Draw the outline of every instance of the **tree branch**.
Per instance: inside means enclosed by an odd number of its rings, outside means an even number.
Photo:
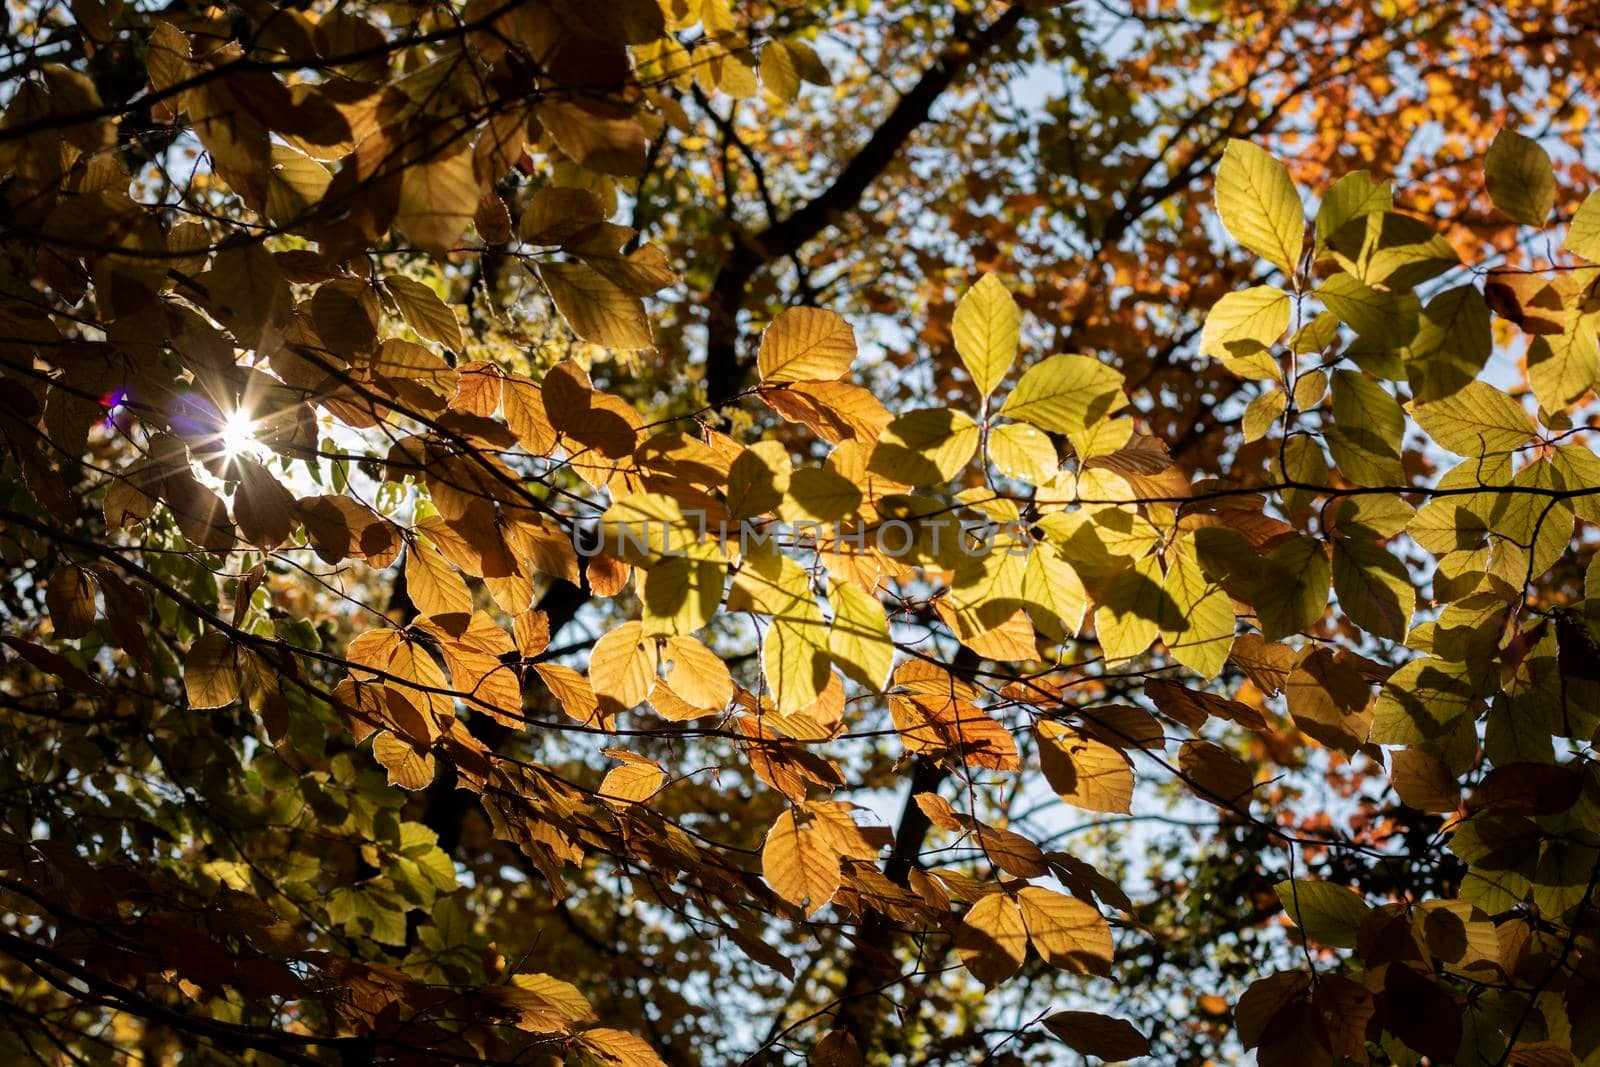
[[[933,105],[959,75],[1014,30],[1023,16],[1023,6],[1016,2],[991,23],[974,31],[962,26],[935,62],[903,97],[826,190],[786,218],[758,233],[738,239],[720,266],[709,296],[707,324],[706,385],[708,402],[716,406],[739,393],[749,360],[740,358],[738,318],[749,286],[758,272],[770,262],[797,254],[802,246],[856,207],[867,188],[894,160],[915,130],[928,120]]]

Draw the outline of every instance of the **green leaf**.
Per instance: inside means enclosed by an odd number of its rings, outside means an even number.
[[[1449,241],[1422,220],[1390,211],[1352,219],[1329,237],[1328,246],[1335,261],[1347,272],[1365,284],[1383,287],[1391,291],[1410,289],[1444,273],[1460,263],[1459,256]]]
[[[913,411],[892,420],[879,437],[868,464],[869,471],[911,486],[922,486],[949,481],[964,468],[976,452],[980,436],[977,422],[963,413],[946,407]]]
[[[1394,494],[1365,494],[1344,498],[1334,510],[1334,525],[1340,533],[1356,532],[1360,535],[1375,538],[1390,538],[1403,531],[1416,513],[1413,507]]]
[[[1272,641],[1303,631],[1320,619],[1327,605],[1330,585],[1330,569],[1327,556],[1320,542],[1304,537],[1295,537],[1274,548],[1255,573],[1252,583],[1252,598],[1264,639]]]
[[[1236,620],[1231,597],[1202,571],[1192,538],[1185,538],[1171,556],[1162,587],[1166,595],[1160,627],[1161,638],[1174,659],[1209,680],[1220,673],[1234,642]]]
[[[1600,852],[1590,845],[1574,841],[1548,840],[1542,843],[1532,885],[1533,897],[1542,914],[1552,919],[1559,919],[1584,902],[1588,894],[1592,873],[1600,859]]]
[[[1391,182],[1373,179],[1367,171],[1361,170],[1342,176],[1327,190],[1316,216],[1316,242],[1320,246],[1353,219],[1375,213],[1389,212],[1392,208],[1393,202]]]
[[[1519,470],[1511,482],[1514,488],[1543,492],[1517,492],[1497,494],[1488,523],[1492,541],[1501,552],[1511,549],[1511,581],[1518,587],[1545,574],[1568,550],[1572,538],[1574,517],[1572,509],[1565,500],[1548,494],[1567,490],[1568,485],[1561,471],[1546,459],[1540,459]]]
[[[1288,294],[1275,287],[1263,285],[1224,295],[1210,310],[1203,326],[1200,343],[1200,354],[1227,359],[1240,359],[1266,351],[1282,337],[1289,325],[1291,302]]]
[[[1376,291],[1348,274],[1336,274],[1324,281],[1315,294],[1364,340],[1387,348],[1398,348],[1410,342],[1417,332],[1419,305],[1414,294]]]
[[[1486,382],[1474,381],[1453,395],[1430,403],[1414,404],[1412,412],[1417,421],[1438,445],[1462,456],[1479,456],[1510,451],[1523,445],[1534,436],[1535,426],[1526,411],[1516,400]]]
[[[1551,461],[1561,475],[1565,484],[1572,487],[1581,487],[1591,491],[1570,498],[1569,502],[1578,518],[1590,523],[1600,524],[1600,458],[1586,446],[1566,444],[1558,446],[1551,455]]]
[[[1421,744],[1443,736],[1463,718],[1474,713],[1476,700],[1466,665],[1430,656],[1407,662],[1388,679],[1375,705],[1370,740],[1378,744]]]
[[[1543,226],[1554,207],[1556,191],[1555,175],[1548,155],[1538,143],[1509,129],[1503,129],[1497,134],[1485,158],[1486,184],[1491,198],[1500,211],[1518,224]]]
[[[1275,890],[1285,910],[1308,939],[1337,948],[1356,948],[1359,928],[1371,908],[1355,890],[1329,882],[1294,879],[1278,882]]]
[[[1241,245],[1261,256],[1291,277],[1296,273],[1305,231],[1305,223],[1302,203],[1286,168],[1262,149],[1248,142],[1235,139],[1229,141],[1218,169],[1216,184],[1216,204],[1224,226]]]
[[[1403,353],[1406,372],[1415,400],[1424,403],[1450,396],[1475,380],[1487,362],[1492,350],[1492,334],[1489,308],[1475,286],[1466,284],[1438,294],[1425,306],[1415,338]]]
[[[1577,255],[1593,263],[1600,263],[1600,189],[1589,194],[1573,217],[1567,237],[1563,247]]]
[[[986,273],[961,299],[955,312],[952,327],[957,352],[970,375],[980,397],[988,397],[1005,376],[1014,362],[1018,348],[1021,312],[1012,296],[996,275]]]
[[[1358,485],[1373,486],[1397,484],[1405,478],[1399,455],[1407,421],[1404,412],[1397,400],[1377,382],[1360,372],[1340,370],[1333,375],[1333,423],[1324,434],[1327,444],[1341,473]]]
[[[1376,542],[1361,537],[1336,539],[1333,544],[1332,574],[1334,590],[1344,614],[1362,628],[1376,637],[1397,641],[1405,638],[1415,608],[1416,594],[1405,564]]]
[[[887,616],[881,603],[875,595],[850,582],[833,582],[830,588],[829,600],[834,612],[828,635],[829,651],[835,665],[850,679],[873,691],[881,691],[887,680],[894,658],[894,646],[890,637]]]
[[[1129,659],[1145,651],[1158,636],[1160,620],[1167,615],[1167,596],[1163,588],[1159,562],[1154,556],[1147,556],[1116,574],[1105,587],[1095,613],[1095,630],[1107,663]]]
[[[1029,368],[1004,403],[1000,413],[1052,432],[1071,433],[1081,432],[1127,404],[1127,397],[1122,391],[1123,375],[1091,357],[1076,355],[1054,355]]]

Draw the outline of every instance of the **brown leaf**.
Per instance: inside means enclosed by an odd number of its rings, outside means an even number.
[[[1109,1061],[1127,1060],[1147,1055],[1150,1047],[1147,1039],[1125,1020],[1085,1011],[1061,1011],[1048,1016],[1041,1020],[1044,1026],[1061,1041],[1080,1053]]]
[[[1247,810],[1253,786],[1253,779],[1249,768],[1234,755],[1208,741],[1193,739],[1183,743],[1179,755],[1179,766],[1197,795],[1223,808]]]
[[[1160,679],[1152,679],[1145,684],[1145,693],[1160,711],[1192,730],[1197,730],[1212,715],[1232,720],[1251,730],[1265,730],[1266,723],[1260,712],[1246,704],[1200,690],[1189,689],[1176,683]]]
[[[62,639],[75,639],[85,636],[92,628],[96,618],[96,602],[98,583],[90,572],[66,562],[56,569],[46,585],[46,602],[56,637]]]
[[[1344,652],[1318,647],[1305,652],[1289,676],[1284,687],[1290,714],[1301,731],[1328,747],[1352,753],[1366,743],[1372,720],[1375,693],[1353,656]]]

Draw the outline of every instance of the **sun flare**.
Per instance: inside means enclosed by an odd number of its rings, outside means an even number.
[[[254,454],[259,446],[255,433],[255,421],[244,409],[237,409],[227,415],[221,430],[221,442],[224,453],[229,459],[242,455]]]

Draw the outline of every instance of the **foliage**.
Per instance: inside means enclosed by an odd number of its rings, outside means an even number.
[[[1564,4],[1503,22],[1491,11],[1053,5],[731,4],[715,0],[166,6],[75,0],[18,13],[0,144],[6,224],[0,286],[1,582],[0,967],[7,1062],[486,1063],[967,1063],[1253,1055],[1272,1063],[1598,1063],[1595,891],[1600,880],[1600,580],[1588,527],[1600,523],[1600,463],[1588,441],[1600,361],[1600,205],[1579,118],[1525,137],[1495,101],[1535,65],[1588,114],[1596,48]],[[1064,71],[1063,95],[1011,113],[991,91],[1017,74]],[[1453,121],[1429,160],[1403,159],[1404,125]]]

